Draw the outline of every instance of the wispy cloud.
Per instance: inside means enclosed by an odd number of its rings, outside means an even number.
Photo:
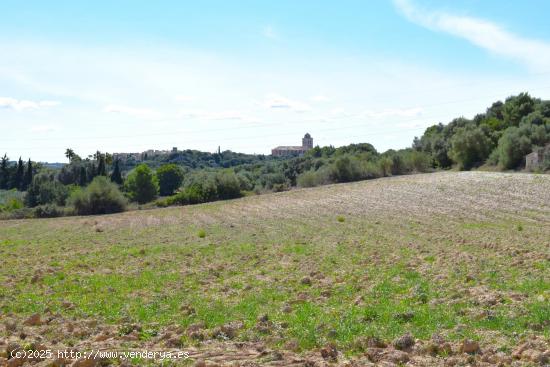
[[[306,112],[311,110],[310,106],[304,103],[299,101],[295,101],[285,97],[278,95],[274,94],[267,96],[266,100],[261,104],[265,107],[270,109],[291,110],[297,112]]]
[[[150,119],[159,118],[160,114],[154,110],[142,108],[138,108],[130,107],[122,105],[109,105],[104,108],[104,112],[111,113],[125,114],[133,117],[145,119]]]
[[[474,17],[451,14],[439,11],[431,11],[419,8],[410,0],[393,0],[394,4],[405,17],[415,23],[432,30],[444,32],[467,40],[473,44],[494,54],[504,56],[522,63],[532,69],[547,72],[550,64],[550,43],[545,41],[527,38],[510,32],[500,25],[490,21]]]
[[[19,100],[14,98],[4,97],[0,97],[0,108],[4,108],[19,111],[37,109],[57,106],[61,102],[53,101],[39,101],[23,100]]]

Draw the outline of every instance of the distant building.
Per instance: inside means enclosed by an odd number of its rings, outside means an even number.
[[[525,166],[526,170],[530,171],[541,168],[547,164],[550,164],[550,143],[544,147],[537,148],[531,153],[525,156]]]
[[[309,133],[306,133],[302,140],[302,146],[279,146],[272,149],[272,156],[286,156],[301,155],[313,148],[313,139]]]

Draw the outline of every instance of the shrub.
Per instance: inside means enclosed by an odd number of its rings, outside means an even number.
[[[450,156],[458,164],[460,169],[468,170],[483,163],[489,156],[492,150],[493,145],[491,141],[480,128],[459,128],[451,139],[451,145]]]
[[[69,201],[74,208],[76,214],[82,215],[105,214],[120,212],[124,211],[126,207],[126,200],[122,193],[119,190],[117,186],[104,176],[97,176],[86,188],[73,192]]]
[[[183,181],[184,177],[184,172],[182,168],[175,164],[165,164],[156,170],[156,175],[158,179],[159,187],[159,191],[161,196],[165,196],[172,195],[181,185]]]
[[[317,172],[313,171],[308,171],[297,177],[297,185],[300,187],[314,187],[320,185]]]
[[[157,178],[146,164],[140,164],[128,175],[125,187],[131,200],[143,204],[152,201],[158,195],[159,189],[158,179]]]
[[[198,232],[198,237],[200,238],[204,238],[206,237],[206,233],[204,229],[200,229]]]
[[[15,197],[11,197],[13,198],[8,199],[6,203],[4,205],[0,205],[0,211],[4,211],[9,212],[23,208],[24,206],[23,202],[19,199]]]
[[[25,204],[30,207],[34,207],[38,205],[52,204],[53,203],[61,206],[65,205],[69,192],[68,188],[55,179],[53,172],[41,172],[33,177],[33,179],[29,186],[25,200]]]
[[[50,218],[59,217],[65,215],[64,208],[51,204],[47,204],[45,205],[41,205],[34,208],[34,217],[37,218]]]
[[[215,179],[217,191],[217,199],[224,200],[230,199],[237,198],[241,196],[240,185],[239,181],[237,177],[234,172],[230,171],[224,171],[216,173]]]

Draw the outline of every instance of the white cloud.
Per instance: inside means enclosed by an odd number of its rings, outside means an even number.
[[[437,11],[428,11],[418,8],[411,0],[393,0],[395,5],[406,18],[415,23],[435,31],[442,31],[467,40],[473,44],[494,54],[508,57],[524,64],[532,69],[544,71],[548,71],[550,63],[550,43],[541,40],[531,39],[517,35],[507,30],[500,25],[487,20],[466,16],[455,15]]]
[[[111,113],[125,114],[129,115],[133,117],[145,119],[152,119],[160,117],[160,114],[154,110],[141,108],[136,108],[120,105],[109,105],[104,108],[104,112]]]
[[[4,97],[0,97],[0,108],[12,109],[18,111],[44,108],[57,106],[61,102],[53,101],[41,101],[19,100],[14,98]]]
[[[310,106],[302,102],[294,101],[282,96],[273,94],[268,96],[267,96],[266,100],[261,104],[265,107],[271,109],[282,109],[291,110],[297,112],[306,112],[311,110]]]

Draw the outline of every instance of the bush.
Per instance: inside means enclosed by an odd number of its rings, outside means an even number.
[[[156,174],[158,179],[159,187],[159,191],[161,196],[165,196],[172,195],[181,185],[183,181],[184,177],[184,172],[182,168],[175,164],[166,164],[157,169]]]
[[[493,145],[489,137],[485,135],[481,128],[459,128],[451,139],[451,145],[450,156],[458,164],[460,169],[468,170],[476,166],[482,165],[492,152]]]
[[[140,164],[128,175],[125,187],[131,200],[139,203],[140,204],[144,204],[153,200],[158,195],[159,189],[158,179],[157,178],[146,164]]]
[[[74,192],[69,201],[74,208],[76,214],[82,215],[105,214],[120,212],[125,210],[127,202],[125,198],[116,185],[104,176],[98,176],[85,188]]]
[[[530,152],[532,147],[531,141],[528,136],[524,135],[521,130],[515,127],[508,128],[499,140],[498,145],[498,157],[499,163],[503,168],[510,169],[516,168],[522,164],[524,156]]]
[[[313,171],[308,171],[297,177],[297,185],[300,187],[314,187],[320,185],[317,172]]]
[[[65,215],[64,209],[65,208],[50,204],[45,204],[47,205],[41,205],[34,208],[34,217],[37,218],[51,218],[63,216]]]
[[[31,184],[29,186],[25,200],[25,204],[30,207],[34,207],[38,205],[52,204],[56,204],[60,206],[64,206],[69,193],[68,188],[55,179],[53,172],[41,172],[33,177]]]
[[[217,199],[222,200],[237,198],[241,196],[240,183],[238,178],[233,171],[224,171],[216,173],[215,179],[217,191]]]

